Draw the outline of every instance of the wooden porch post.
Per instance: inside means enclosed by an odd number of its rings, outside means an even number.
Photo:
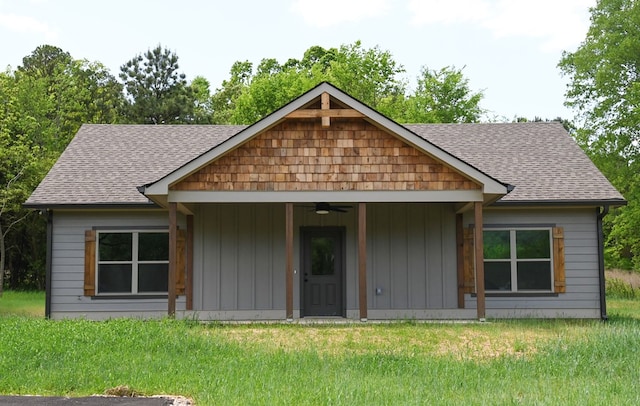
[[[485,320],[485,294],[484,271],[483,242],[483,209],[482,202],[475,202],[474,206],[475,238],[475,254],[476,276],[477,316],[479,320]]]
[[[367,302],[366,257],[366,203],[359,203],[358,208],[358,266],[359,288],[359,303],[360,317],[361,321],[366,321],[368,316]]]
[[[293,203],[285,203],[286,229],[286,243],[285,241],[286,249],[286,270],[285,268],[286,276],[286,316],[287,320],[293,320],[293,236],[294,232],[293,221]]]
[[[176,304],[176,293],[177,271],[177,203],[173,202],[169,202],[169,258],[168,281],[168,315],[171,317],[175,316]]]
[[[456,240],[457,272],[458,294],[458,308],[465,308],[464,293],[464,256],[463,215],[461,214],[456,214]]]
[[[194,215],[187,215],[186,218],[186,266],[185,290],[186,298],[186,310],[193,310],[193,263],[194,227]]]

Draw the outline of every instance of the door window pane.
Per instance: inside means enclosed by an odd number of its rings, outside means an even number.
[[[99,233],[99,261],[128,261],[132,260],[132,233]]]
[[[311,269],[312,275],[334,275],[335,270],[334,239],[329,237],[313,237],[311,240]]]
[[[511,266],[510,262],[484,262],[485,280],[485,290],[511,290]]]
[[[483,231],[484,255],[485,259],[510,259],[510,232],[507,230],[492,230],[490,231]]]
[[[517,272],[518,290],[551,290],[551,265],[550,261],[519,261],[517,265]]]
[[[138,269],[138,292],[168,292],[168,264],[139,264]]]
[[[550,245],[549,230],[516,230],[516,241],[517,259],[523,259],[550,258]]]
[[[168,233],[139,233],[138,238],[138,259],[141,261],[158,261],[156,260],[164,261],[168,260]]]
[[[132,264],[99,264],[98,281],[98,287],[99,293],[131,293],[132,289]]]

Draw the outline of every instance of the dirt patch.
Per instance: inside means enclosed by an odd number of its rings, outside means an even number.
[[[216,335],[220,334],[222,338],[242,345],[269,351],[283,351],[288,352],[313,351],[320,355],[335,356],[374,353],[380,353],[410,356],[430,356],[453,357],[460,360],[487,360],[504,356],[523,357],[534,355],[542,345],[557,337],[559,332],[551,330],[510,329],[440,328],[419,328],[387,329],[371,327],[349,326],[351,327],[318,327],[290,328],[262,327],[232,328],[219,330]],[[215,334],[210,331],[206,334]]]

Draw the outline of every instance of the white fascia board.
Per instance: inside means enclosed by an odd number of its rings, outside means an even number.
[[[483,201],[483,193],[479,190],[451,191],[403,191],[399,192],[381,191],[246,191],[169,191],[168,202],[195,203],[282,203],[291,202],[295,203],[324,202],[448,202],[460,202]]]

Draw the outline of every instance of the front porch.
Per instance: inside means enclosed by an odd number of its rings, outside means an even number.
[[[170,232],[177,223],[186,224],[187,269],[185,281],[186,305],[176,310],[174,292],[169,291],[169,313],[177,316],[205,320],[298,320],[307,318],[335,316],[347,320],[447,320],[485,318],[478,308],[465,308],[465,289],[460,260],[464,255],[462,248],[461,214],[455,211],[462,205],[449,203],[336,203],[346,211],[317,214],[312,203],[213,203],[190,205],[192,212],[184,216],[177,211],[178,204],[171,204],[175,211],[175,223],[170,224]],[[341,256],[335,266],[340,269],[338,286],[328,289],[339,298],[339,312],[311,313],[309,281],[309,253],[305,246],[305,233],[323,230],[342,230]],[[170,277],[174,267],[170,266]]]

